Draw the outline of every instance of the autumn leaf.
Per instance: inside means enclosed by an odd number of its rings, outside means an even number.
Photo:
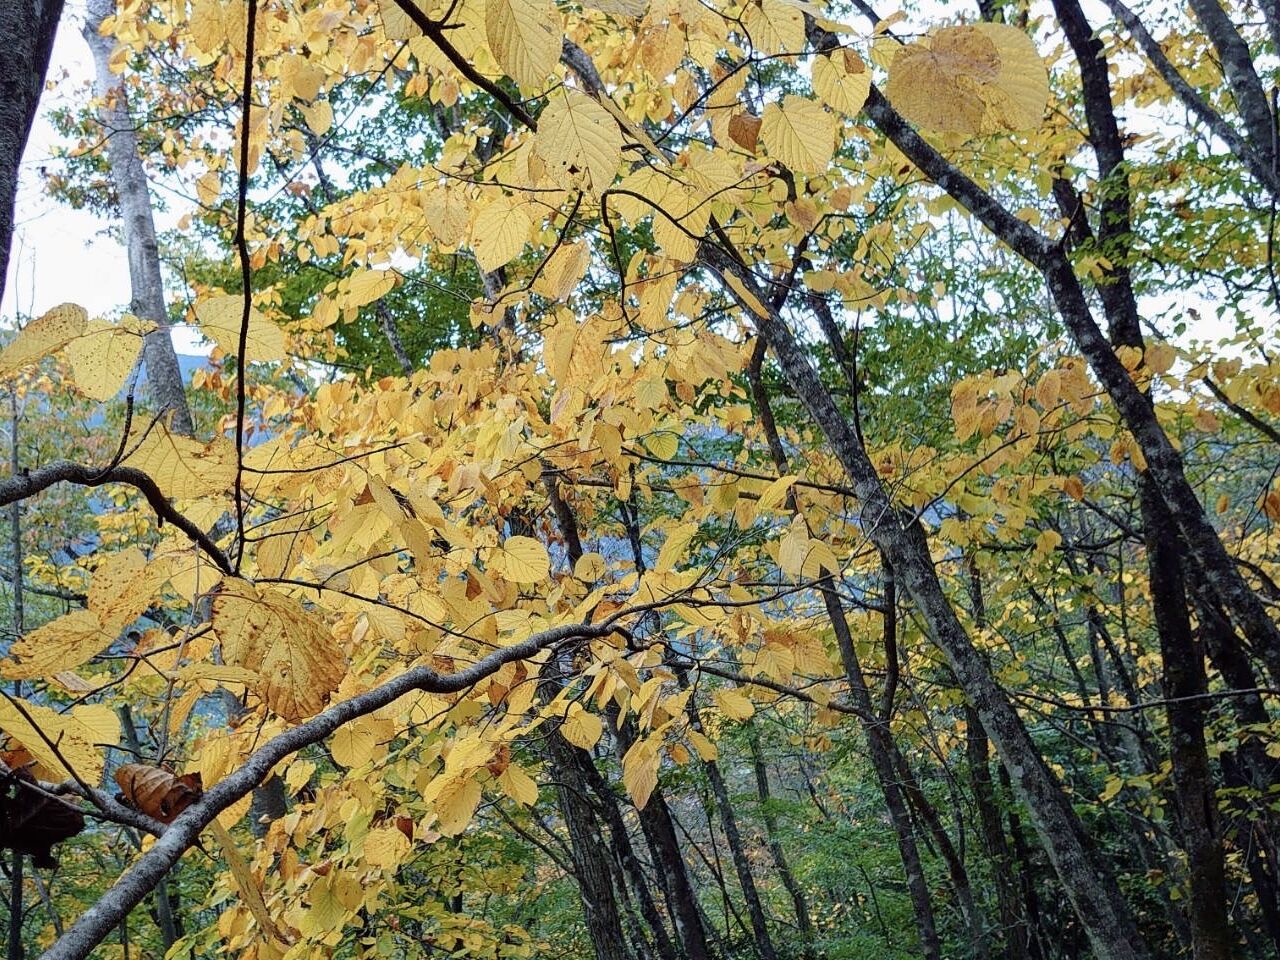
[[[244,299],[237,295],[220,295],[203,300],[196,305],[195,315],[203,333],[216,342],[222,351],[231,356],[237,356],[243,319]],[[286,343],[283,331],[274,323],[263,316],[256,307],[250,309],[245,355],[246,362],[270,362],[284,360],[286,353]]]
[[[107,631],[95,613],[89,610],[78,610],[55,619],[19,638],[10,647],[9,658],[0,663],[0,669],[9,679],[32,679],[78,667],[108,647],[116,638],[116,633]]]
[[[644,808],[657,784],[660,759],[656,749],[650,740],[637,740],[627,751],[623,758],[623,784],[638,810]]]
[[[598,197],[614,182],[622,156],[622,134],[616,121],[596,100],[577,90],[564,88],[552,97],[538,119],[535,148],[547,165],[548,174],[561,186],[583,189]]]
[[[926,38],[903,47],[893,60],[885,88],[885,95],[906,118],[927,129],[968,135],[1003,130],[1023,130],[1040,124],[1049,94],[1046,68],[1029,37],[1019,29],[1005,24],[983,23],[941,29]]]
[[[539,541],[523,536],[512,536],[503,541],[501,547],[495,549],[491,554],[490,563],[491,568],[506,579],[517,583],[530,584],[544,580],[550,572],[550,559],[545,547]]]
[[[546,0],[488,0],[485,4],[485,25],[489,46],[500,66],[522,88],[531,92],[536,91],[555,67],[559,57],[561,38],[560,16],[554,4]]]
[[[325,625],[293,598],[270,588],[261,590],[244,580],[225,580],[213,600],[211,622],[228,663],[251,670],[258,676],[252,686],[271,710],[285,719],[298,721],[321,711],[345,675],[345,657]]]
[[[780,103],[769,103],[764,108],[760,133],[769,154],[796,173],[803,175],[815,175],[824,171],[832,159],[836,129],[834,118],[819,105],[803,97],[787,94]]]
[[[92,732],[73,717],[32,702],[4,696],[0,700],[0,730],[25,749],[39,764],[37,772],[45,778],[56,780],[73,779],[73,773],[88,784],[97,785],[101,780],[104,767],[104,753],[91,741]]]
[[[8,377],[24,366],[51,354],[83,334],[88,322],[87,312],[77,304],[65,303],[51,309],[25,326],[14,339],[0,354],[0,377]]]
[[[143,344],[143,337],[153,325],[132,317],[126,317],[120,324],[99,320],[88,321],[82,334],[66,344],[65,353],[72,366],[76,388],[87,397],[102,402],[108,401],[118,395],[133,371]]]
[[[591,750],[599,740],[603,731],[603,726],[598,716],[584,710],[580,704],[573,704],[559,728],[561,735],[571,744],[585,750]]]
[[[191,499],[211,494],[224,494],[231,490],[235,476],[234,449],[228,440],[218,437],[207,443],[173,433],[162,423],[149,424],[149,430],[125,460],[125,465],[141,470],[153,479],[165,496],[174,499]]]

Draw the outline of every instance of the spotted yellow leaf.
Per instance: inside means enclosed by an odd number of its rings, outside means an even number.
[[[200,302],[195,308],[196,318],[204,334],[217,343],[224,353],[233,356],[237,355],[244,308],[243,298],[238,295],[218,295]],[[279,326],[266,318],[255,308],[251,307],[246,342],[245,358],[247,362],[269,362],[283,360],[286,354],[286,342],[284,334]]]
[[[945,28],[898,51],[891,64],[884,93],[898,110],[913,123],[933,131],[967,135],[1032,128],[1041,122],[1049,94],[1047,71],[1029,36],[1011,25],[984,23]]]
[[[0,665],[0,671],[6,677],[13,679],[27,679],[41,677],[78,667],[108,647],[117,636],[105,630],[96,614],[88,610],[78,610],[57,618],[15,640],[9,651],[10,658]]]
[[[227,579],[213,600],[211,624],[220,640],[227,663],[244,667],[258,675],[253,687],[272,711],[288,720],[300,720],[320,712],[345,675],[344,655],[324,623],[289,596],[268,588],[260,589],[244,580]]]
[[[146,435],[125,460],[124,465],[142,470],[152,478],[166,497],[177,499],[187,499],[228,492],[233,485],[235,474],[234,450],[226,438],[218,437],[206,444],[194,439],[171,433],[162,422],[152,425]]]
[[[65,353],[72,366],[75,385],[79,391],[91,399],[103,402],[110,400],[119,393],[133,370],[143,343],[143,337],[152,325],[133,317],[127,317],[118,325],[100,319],[87,322],[84,332],[66,345]]]
[[[25,366],[55,352],[83,333],[88,321],[87,311],[75,304],[65,303],[51,309],[22,329],[14,339],[0,354],[0,377],[8,376]]]

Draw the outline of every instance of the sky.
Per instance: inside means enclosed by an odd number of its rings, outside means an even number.
[[[105,224],[91,211],[75,211],[46,194],[38,170],[49,162],[60,139],[47,118],[49,109],[63,97],[75,96],[93,76],[91,53],[79,32],[84,20],[84,0],[69,0],[57,35],[48,76],[57,86],[45,92],[23,159],[17,196],[16,225],[0,315],[0,325],[11,328],[16,318],[37,315],[62,302],[75,302],[86,308],[91,316],[116,313],[131,300],[126,252],[122,245],[104,230]],[[175,346],[180,353],[207,355],[209,348],[192,329],[180,327],[174,331]],[[159,231],[174,226],[185,211],[180,198],[176,199],[157,221]]]

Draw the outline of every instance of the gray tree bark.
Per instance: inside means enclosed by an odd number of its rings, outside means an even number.
[[[99,33],[104,20],[115,13],[115,0],[90,0],[83,35],[91,51],[95,66],[95,93],[102,101],[98,114],[104,130],[108,163],[117,194],[128,257],[132,299],[131,310],[136,316],[157,326],[143,341],[147,381],[156,413],[169,413],[172,432],[190,436],[194,430],[183,381],[170,334],[149,185],[141,158],[125,89],[108,67],[115,42]]]
[[[15,221],[15,210],[19,168],[44,84],[56,30],[63,6],[63,0],[4,0],[0,5],[0,108],[0,299],[3,298]]]

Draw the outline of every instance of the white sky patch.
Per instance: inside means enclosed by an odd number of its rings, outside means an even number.
[[[85,14],[83,2],[69,1],[55,41],[48,77],[56,86],[44,94],[20,169],[13,242],[0,315],[0,325],[11,328],[17,319],[35,316],[60,303],[73,302],[85,307],[91,316],[117,313],[129,305],[131,296],[126,250],[118,238],[107,231],[107,224],[89,210],[75,210],[51,197],[45,190],[40,168],[55,165],[54,150],[65,143],[48,118],[50,109],[79,96],[93,78],[92,60],[80,30]],[[195,329],[182,324],[173,330],[174,345],[179,354],[207,356],[212,348]],[[170,196],[169,209],[158,216],[157,231],[173,228],[188,209],[181,196]]]

